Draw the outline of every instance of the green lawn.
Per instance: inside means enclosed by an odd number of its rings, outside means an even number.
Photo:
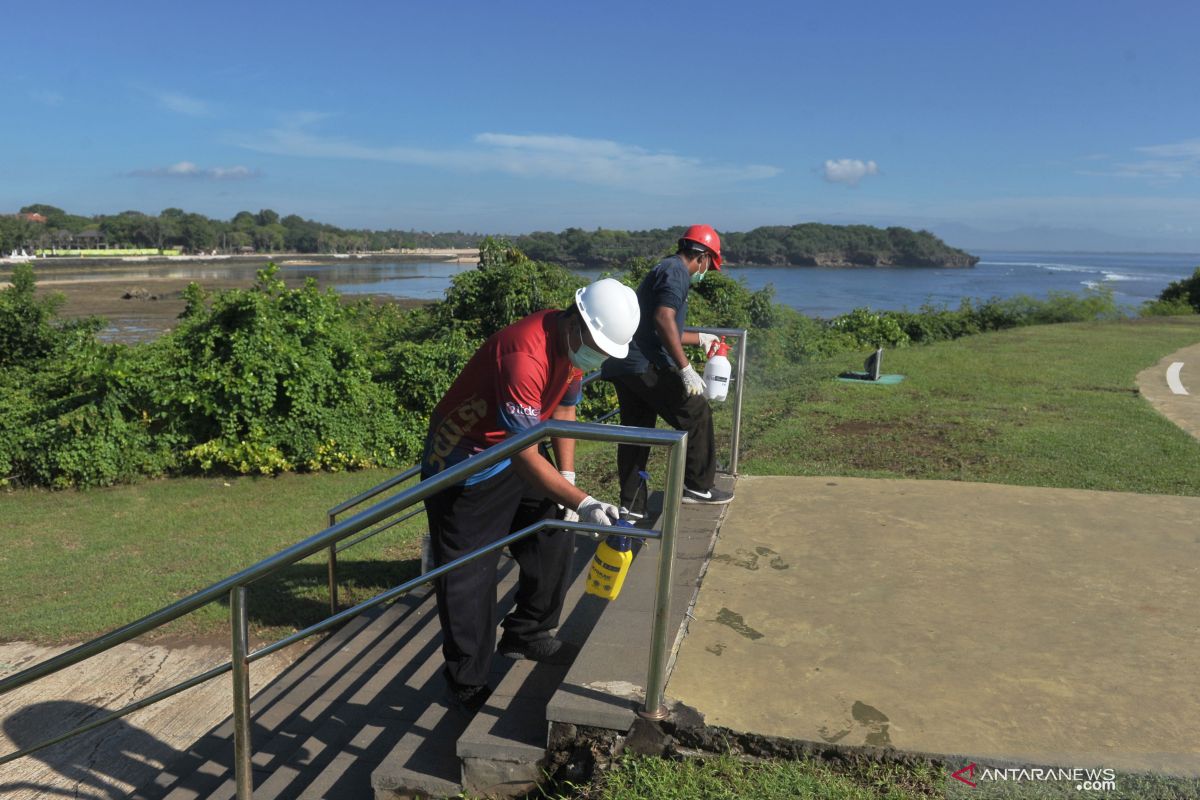
[[[751,385],[743,422],[742,472],[765,475],[831,475],[963,480],[1012,484],[1200,496],[1200,444],[1158,413],[1136,392],[1135,375],[1174,350],[1200,341],[1200,317],[1109,323],[1070,324],[1017,329],[926,346],[886,351],[885,372],[906,375],[898,385],[852,384],[831,380],[840,370],[860,368],[849,357],[797,368],[767,386]]]
[[[153,481],[131,486],[85,491],[16,491],[0,496],[5,522],[0,532],[0,592],[0,640],[62,641],[84,639],[136,619],[238,571],[326,527],[327,509],[391,476],[391,471],[367,471],[352,473]],[[260,636],[273,636],[314,622],[329,614],[325,557],[316,556],[250,588],[251,629]],[[340,554],[341,601],[365,598],[416,574],[423,514]],[[229,626],[226,603],[213,603],[163,630],[174,635],[223,635]]]

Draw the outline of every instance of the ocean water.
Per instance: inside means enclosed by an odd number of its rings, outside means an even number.
[[[917,310],[923,305],[957,307],[964,297],[982,300],[1027,295],[1044,300],[1050,292],[1080,293],[1102,287],[1112,290],[1116,303],[1137,308],[1144,301],[1156,298],[1169,283],[1192,275],[1200,263],[1200,254],[1144,254],[995,252],[975,252],[982,260],[973,268],[841,268],[727,267],[727,274],[742,279],[752,291],[772,284],[777,301],[815,317],[829,318],[863,306],[878,310]]]
[[[741,279],[752,291],[773,285],[777,301],[811,316],[827,318],[864,306],[877,310],[917,310],[923,305],[957,307],[964,297],[982,300],[1027,295],[1043,299],[1051,292],[1079,293],[1102,287],[1112,290],[1116,302],[1134,309],[1146,300],[1155,299],[1169,283],[1190,276],[1200,264],[1200,254],[1045,253],[976,251],[982,260],[973,268],[847,268],[751,267],[727,266],[726,274]],[[440,299],[455,273],[473,269],[473,265],[434,263],[355,263],[296,268],[347,294],[370,293],[420,299]],[[599,270],[581,270],[579,274],[592,280],[602,274]]]

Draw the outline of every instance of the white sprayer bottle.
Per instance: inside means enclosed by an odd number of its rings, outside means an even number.
[[[703,374],[703,378],[706,386],[705,395],[709,400],[724,401],[727,396],[731,371],[731,365],[726,355],[729,349],[722,336],[719,342],[713,343],[708,354],[708,359]]]

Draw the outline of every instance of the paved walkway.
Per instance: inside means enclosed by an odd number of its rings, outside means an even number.
[[[30,800],[45,797],[121,797],[151,779],[188,747],[231,713],[233,694],[227,674],[96,730],[0,767],[0,796],[6,800]],[[6,755],[93,720],[230,660],[229,647],[202,646],[170,647],[128,642],[81,664],[0,697],[0,755]],[[21,642],[0,644],[0,678],[42,662],[66,650],[67,646],[49,648]],[[302,651],[294,649],[260,659],[250,670],[252,690],[257,691],[284,670]]]
[[[1200,438],[1200,343],[1178,351],[1164,358],[1154,366],[1142,371],[1137,377],[1138,389],[1145,398],[1165,416],[1195,437]]]
[[[1200,714],[1200,499],[933,481],[890,481],[838,478],[745,477],[725,522],[667,693],[703,711],[709,724],[793,739],[854,745],[889,745],[908,751],[1055,764],[1200,775],[1200,744],[1194,734]]]

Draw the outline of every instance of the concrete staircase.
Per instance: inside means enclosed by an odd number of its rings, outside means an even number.
[[[432,590],[421,590],[354,620],[322,642],[252,700],[255,798],[361,798],[444,797],[457,795],[514,796],[528,792],[545,774],[550,724],[561,733],[582,725],[627,732],[633,723],[646,679],[658,544],[650,541],[637,555],[620,597],[612,604],[583,593],[583,578],[595,545],[580,538],[573,567],[576,578],[568,593],[560,636],[583,647],[570,669],[498,657],[493,661],[492,697],[469,724],[446,706],[441,668],[441,638]],[[234,798],[232,727],[227,719],[132,797],[178,800]],[[681,640],[725,507],[685,505],[681,516],[671,623]],[[501,609],[510,608],[516,580],[516,565],[505,557],[501,564]],[[720,485],[731,489],[732,478],[722,478]]]

